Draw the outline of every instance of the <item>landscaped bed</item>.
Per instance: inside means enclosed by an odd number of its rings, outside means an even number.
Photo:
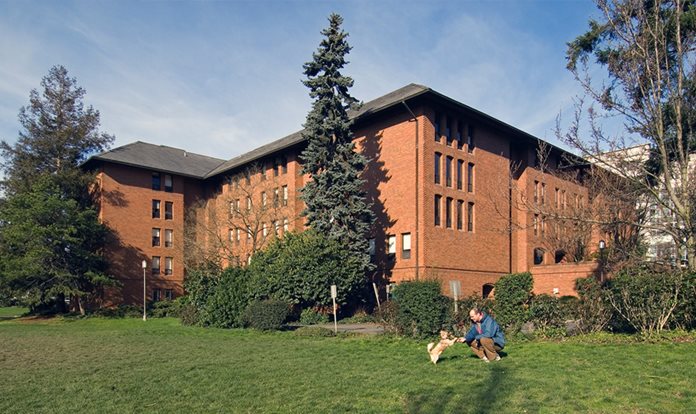
[[[184,327],[175,319],[61,319],[22,319],[0,321],[0,369],[3,379],[0,389],[0,412],[279,412],[321,413],[352,412],[608,412],[686,412],[696,407],[696,392],[692,382],[696,366],[696,342],[667,343],[597,344],[575,340],[566,342],[511,342],[501,362],[486,364],[472,356],[462,344],[447,349],[437,365],[430,363],[423,341],[382,336],[303,336],[293,331],[265,333],[255,331]]]

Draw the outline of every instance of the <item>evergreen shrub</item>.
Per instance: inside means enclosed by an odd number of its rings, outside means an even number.
[[[281,329],[290,312],[290,306],[285,302],[277,300],[258,300],[250,303],[246,309],[243,318],[245,325],[258,330],[277,330]]]
[[[441,286],[439,281],[414,281],[404,282],[396,286],[393,291],[393,299],[398,305],[394,322],[398,332],[413,337],[427,337],[437,333],[449,324],[448,299],[441,294]]]
[[[311,308],[307,308],[302,310],[299,321],[301,324],[308,325],[312,325],[325,323],[329,322],[329,316],[320,312],[315,309]]]
[[[552,296],[545,294],[533,296],[529,309],[529,314],[530,320],[534,323],[537,328],[544,330],[548,328],[557,328],[562,326],[564,322],[560,304],[558,299]]]
[[[509,274],[501,277],[495,285],[495,292],[494,311],[497,322],[505,329],[514,331],[519,329],[521,325],[529,320],[529,307],[533,296],[532,292],[533,284],[532,274],[526,271],[525,273]]]

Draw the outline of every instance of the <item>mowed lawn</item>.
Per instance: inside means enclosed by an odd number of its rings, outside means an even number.
[[[506,349],[508,355],[499,362],[486,364],[473,357],[462,344],[448,349],[436,367],[429,361],[423,341],[380,336],[338,337],[301,337],[292,332],[261,333],[249,330],[227,330],[184,327],[175,319],[91,319],[77,320],[0,320],[0,413],[152,412],[313,413],[418,413],[506,413],[619,412],[638,413],[693,412],[696,406],[696,343],[663,344],[599,345],[560,343],[511,343]]]

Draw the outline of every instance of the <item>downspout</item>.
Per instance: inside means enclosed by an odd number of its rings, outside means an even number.
[[[419,153],[418,149],[419,145],[419,120],[403,99],[401,102],[410,114],[415,122],[415,244],[415,279],[419,281],[419,172]]]
[[[509,274],[513,274],[513,215],[513,206],[512,208],[513,200],[513,180],[512,165],[510,166],[508,192],[508,198],[509,210],[508,214],[509,226],[509,238],[508,242],[509,254]],[[512,158],[509,162],[512,164]]]

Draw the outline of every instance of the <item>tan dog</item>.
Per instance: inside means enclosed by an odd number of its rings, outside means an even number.
[[[449,339],[449,333],[446,331],[440,331],[441,340],[436,344],[432,342],[427,345],[427,350],[430,356],[431,361],[436,364],[440,356],[445,349],[457,342],[457,338]]]

